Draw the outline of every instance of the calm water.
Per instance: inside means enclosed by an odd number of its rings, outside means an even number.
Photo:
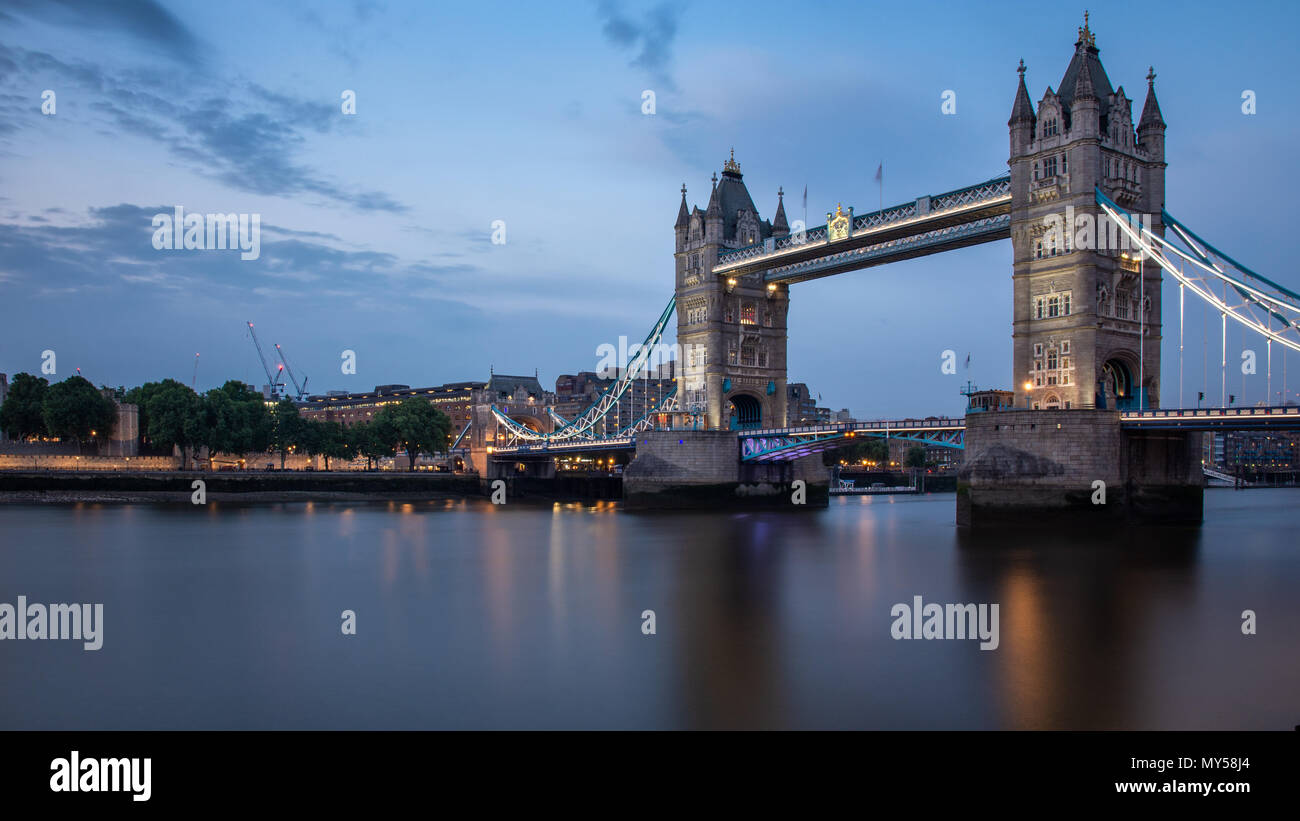
[[[88,653],[72,641],[0,641],[0,728],[1289,728],[1300,722],[1300,492],[1289,490],[1213,491],[1206,492],[1206,524],[1198,530],[1136,530],[1092,545],[1044,527],[1043,535],[967,540],[954,529],[952,495],[836,499],[829,511],[801,514],[630,514],[610,506],[496,507],[483,503],[152,506],[0,506],[0,602],[103,602],[104,649]],[[927,602],[999,603],[1001,646],[986,652],[973,641],[894,641],[890,608],[917,595]],[[1242,636],[1240,613],[1249,607],[1258,613],[1258,635]],[[357,613],[357,636],[342,636],[340,612]],[[657,635],[641,634],[641,612],[656,612]]]

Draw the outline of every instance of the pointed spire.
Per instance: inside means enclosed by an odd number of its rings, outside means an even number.
[[[706,210],[706,219],[710,219],[714,218],[721,219],[723,215],[721,207],[717,183],[718,179],[716,172],[712,175],[712,192],[708,206]]]
[[[1034,109],[1029,97],[1024,77],[1026,68],[1022,59],[1017,70],[1020,78],[1012,114],[1008,125],[1024,122],[1032,124],[1035,118]]]
[[[1089,64],[1090,60],[1082,59],[1073,92],[1073,102],[1084,100],[1097,100],[1095,89]]]
[[[686,198],[686,187],[684,182],[681,189],[682,198],[679,208],[679,213],[675,224],[675,228],[686,228],[689,222],[689,213]]]
[[[774,232],[783,232],[788,233],[789,228],[783,204],[783,187],[778,189],[778,206],[773,219],[772,226]]]
[[[1165,128],[1166,124],[1163,120],[1154,88],[1154,80],[1156,76],[1153,67],[1149,67],[1148,80],[1148,91],[1141,117],[1139,124],[1139,131],[1151,128]]]

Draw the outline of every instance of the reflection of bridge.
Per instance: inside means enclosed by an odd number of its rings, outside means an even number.
[[[1178,284],[1179,350],[1178,397],[1182,397],[1183,324],[1187,294],[1221,316],[1223,347],[1221,405],[1228,406],[1226,346],[1228,319],[1266,340],[1270,397],[1273,344],[1300,352],[1300,295],[1245,267],[1201,238],[1165,210],[1165,126],[1150,71],[1145,102],[1137,119],[1122,87],[1112,87],[1085,19],[1063,78],[1034,105],[1029,96],[1023,62],[1009,124],[1010,175],[864,214],[839,206],[815,229],[787,221],[781,193],[772,220],[761,220],[733,155],[713,178],[707,209],[688,207],[684,185],[675,230],[675,285],[673,297],[628,367],[591,408],[571,421],[553,415],[555,430],[539,431],[496,411],[496,423],[511,439],[493,457],[506,459],[576,450],[636,450],[625,477],[649,476],[666,486],[691,480],[708,460],[681,458],[682,449],[705,448],[710,434],[726,434],[732,445],[708,444],[713,459],[730,458],[764,483],[794,476],[785,467],[858,436],[901,438],[968,450],[968,461],[988,483],[1014,483],[1017,471],[1068,484],[1062,461],[1091,462],[1088,469],[1140,489],[1150,482],[1176,489],[1191,481],[1190,459],[1203,430],[1295,429],[1294,407],[1161,410],[1162,281],[1166,272]],[[787,428],[786,322],[792,284],[1005,238],[1012,239],[1013,408],[961,419],[906,420]],[[604,418],[644,373],[674,313],[678,343],[684,350],[674,390],[656,407],[647,401],[635,423],[605,433]],[[1032,411],[1093,411],[1083,414],[1033,418]],[[1069,440],[1068,447],[1049,435],[1053,429]]]

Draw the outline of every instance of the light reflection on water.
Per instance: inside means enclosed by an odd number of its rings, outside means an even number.
[[[1125,530],[1101,541],[1056,528],[965,536],[952,527],[953,496],[841,498],[819,513],[631,514],[612,503],[495,506],[479,501],[178,506],[78,505],[0,508],[0,601],[104,602],[105,648],[88,654],[73,642],[0,642],[0,728],[813,727],[914,728],[1289,728],[1300,721],[1300,602],[1294,490],[1209,491],[1203,528]],[[892,641],[890,607],[917,595],[936,603],[999,603],[1000,647],[986,652],[973,641]],[[1259,613],[1259,635],[1241,635],[1241,610]],[[342,636],[340,613],[357,613],[357,636]],[[641,612],[655,610],[657,634],[643,636]]]

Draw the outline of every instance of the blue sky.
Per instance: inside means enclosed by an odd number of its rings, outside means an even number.
[[[43,349],[57,351],[60,379],[76,367],[97,383],[130,385],[170,376],[190,383],[195,352],[200,352],[199,390],[232,378],[264,382],[243,323],[254,320],[264,344],[281,343],[314,392],[396,382],[419,385],[538,370],[543,380],[596,366],[598,345],[643,336],[672,292],[672,231],[683,181],[691,204],[707,205],[708,181],[733,147],[756,205],[770,219],[782,185],[792,220],[806,183],[810,225],[839,201],[869,211],[880,197],[872,176],[883,159],[886,205],[1005,174],[1009,117],[1021,57],[1035,101],[1065,72],[1083,9],[1035,4],[873,3],[773,4],[565,2],[556,4],[91,2],[9,0],[0,11],[0,372],[37,371]],[[1168,130],[1167,209],[1243,262],[1295,289],[1300,279],[1287,253],[1300,118],[1292,71],[1300,13],[1294,3],[1140,5],[1091,2],[1091,22],[1109,77],[1141,105],[1150,63]],[[1007,241],[796,285],[790,315],[790,380],[808,382],[827,405],[870,417],[958,411],[966,373],[940,374],[941,350],[971,355],[970,378],[984,387],[1011,384],[1011,248]],[[237,252],[165,252],[151,247],[151,217],[180,204],[190,211],[261,214],[261,258],[242,262]],[[1165,404],[1176,390],[1176,288],[1166,282]],[[1185,369],[1192,400],[1201,380],[1203,314],[1190,311]],[[1217,317],[1213,318],[1210,381],[1217,397]],[[1262,370],[1244,386],[1249,402],[1264,398]],[[344,349],[357,351],[357,375],[339,372]],[[1242,90],[1257,92],[1258,114],[1241,114]],[[493,220],[506,221],[507,244],[490,243]],[[339,110],[344,89],[356,91],[357,115]],[[957,93],[957,115],[941,115],[941,94]],[[45,88],[57,92],[55,116],[40,113]],[[656,91],[657,113],[640,113],[644,89]],[[1239,361],[1240,333],[1230,328],[1229,362]],[[1241,375],[1229,373],[1230,392],[1241,393]]]

